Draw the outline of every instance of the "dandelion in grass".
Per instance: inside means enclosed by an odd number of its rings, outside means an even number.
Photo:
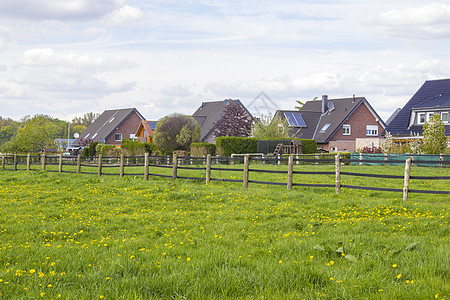
[[[402,277],[402,274],[399,274],[396,276],[398,280],[399,279]]]
[[[397,268],[397,264],[393,264],[392,266],[393,268]]]

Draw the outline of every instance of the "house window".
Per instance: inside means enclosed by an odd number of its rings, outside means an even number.
[[[418,113],[418,124],[425,124],[426,120],[425,115],[425,113]]]
[[[116,133],[115,136],[115,141],[122,141],[122,134],[120,133]]]
[[[376,125],[366,125],[366,136],[378,136],[378,126]]]
[[[324,133],[330,126],[331,124],[330,123],[326,123],[322,128],[320,131],[320,133]]]
[[[427,115],[427,121],[430,121],[433,117],[435,113],[433,112],[429,112]]]
[[[343,127],[343,135],[351,135],[351,125],[347,124],[344,124]]]
[[[443,123],[449,123],[449,113],[447,112],[442,112],[441,115],[441,119]]]
[[[284,134],[284,128],[283,124],[278,124],[277,133],[280,134]]]

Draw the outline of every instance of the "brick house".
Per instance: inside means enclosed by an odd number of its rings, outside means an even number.
[[[128,108],[124,109],[106,110],[86,129],[74,143],[76,145],[80,145],[80,140],[87,140],[99,142],[110,145],[120,146],[123,139],[134,139],[136,131],[139,126],[144,119],[144,117],[138,112],[136,108]]]
[[[327,151],[354,151],[359,148],[376,146],[379,147],[382,132],[386,126],[376,112],[364,97],[357,97],[337,99],[328,99],[328,95],[324,95],[321,100],[308,101],[298,111],[277,111],[274,117],[279,117],[286,118],[289,128],[288,132],[291,138],[314,139],[317,143],[320,150]]]

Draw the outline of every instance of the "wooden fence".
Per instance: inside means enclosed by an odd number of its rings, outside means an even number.
[[[208,184],[212,181],[237,182],[242,182],[244,188],[248,188],[248,183],[271,185],[285,185],[289,190],[296,186],[305,187],[323,187],[334,188],[338,195],[343,188],[379,191],[402,192],[404,202],[408,197],[408,193],[445,194],[450,194],[450,191],[415,190],[410,188],[410,180],[449,180],[450,176],[411,176],[410,172],[413,158],[405,159],[405,171],[403,176],[347,172],[341,172],[341,166],[347,164],[360,164],[365,162],[386,164],[393,163],[398,164],[399,160],[388,160],[384,158],[378,161],[373,159],[369,160],[343,158],[338,152],[334,157],[329,154],[308,156],[290,155],[286,157],[253,157],[246,155],[232,158],[228,157],[204,157],[152,156],[147,155],[142,156],[126,157],[122,155],[118,157],[90,157],[54,155],[42,155],[38,156],[26,155],[2,155],[2,170],[37,170],[31,167],[39,165],[38,170],[45,170],[49,172],[104,175],[129,176],[143,176],[146,181],[150,176],[171,178],[173,180],[180,179],[203,180]],[[365,177],[389,179],[403,179],[403,189],[348,185],[341,184],[343,176]],[[295,174],[312,175],[335,175],[335,184],[298,183],[293,180]],[[251,180],[250,173],[271,173],[287,175],[287,182],[271,182]],[[303,165],[305,164],[315,165],[322,164],[335,164],[334,172],[314,171],[302,171],[294,170],[294,165]],[[212,177],[212,171],[237,172],[242,173],[242,179],[228,179]],[[261,164],[287,165],[285,170],[270,170],[258,168],[250,168],[250,161]],[[177,175],[179,169],[197,170],[205,173],[204,177],[185,177]],[[158,173],[150,173],[150,168],[161,168],[172,169],[171,175]],[[450,165],[450,161],[421,161],[421,163],[434,164],[439,167]],[[144,167],[143,173],[125,173],[126,167]],[[119,173],[105,172],[106,168],[119,168]],[[47,170],[48,165],[58,166],[57,170]],[[233,167],[220,167],[224,164],[234,164]],[[19,169],[19,166],[26,166],[25,169]],[[70,165],[70,170],[63,169]],[[244,167],[237,168],[240,164]]]

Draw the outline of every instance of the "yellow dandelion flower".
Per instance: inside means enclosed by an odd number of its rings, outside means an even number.
[[[397,277],[397,279],[400,279],[402,275],[403,274],[398,274]]]
[[[393,264],[392,267],[395,268],[397,267],[397,264]]]

